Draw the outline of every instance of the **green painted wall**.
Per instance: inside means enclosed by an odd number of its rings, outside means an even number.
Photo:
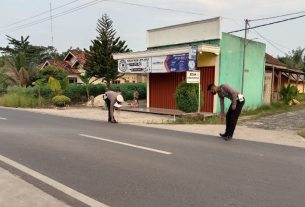
[[[244,108],[255,108],[263,104],[263,85],[265,66],[265,52],[266,46],[262,43],[252,41],[248,41],[246,52],[246,63],[244,79],[244,90],[243,94],[245,95],[246,101]],[[220,57],[219,84],[227,83],[236,89],[241,90],[243,59],[243,38],[238,37],[230,34],[222,33],[222,39],[220,43],[220,48],[221,52]],[[226,109],[230,106],[230,101],[226,100]],[[220,105],[218,100],[217,109],[218,113],[220,110]]]

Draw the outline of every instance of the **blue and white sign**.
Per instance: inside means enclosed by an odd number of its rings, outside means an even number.
[[[188,53],[179,54],[163,56],[153,57],[140,58],[124,59],[119,60],[118,64],[118,68],[119,72],[124,73],[164,73],[179,72],[183,72],[190,71],[196,69],[196,67],[196,55],[194,51],[192,55]],[[195,59],[189,59],[189,57],[195,58]]]
[[[191,70],[194,70],[196,67],[196,63],[194,60],[190,60],[189,58],[189,54],[187,53],[182,53],[184,54],[168,55],[169,56],[152,57],[152,68],[151,72],[154,73],[162,73],[179,72],[183,72]]]

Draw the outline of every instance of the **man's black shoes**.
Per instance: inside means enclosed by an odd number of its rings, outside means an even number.
[[[231,135],[227,135],[226,133],[220,133],[220,135],[219,133],[220,137],[224,138],[224,140],[229,141],[233,138],[232,137]]]
[[[221,138],[222,136],[223,138],[227,137],[227,134],[225,133],[221,133],[219,134]]]
[[[227,141],[228,141],[232,140],[232,136],[230,135],[226,136],[224,139]]]

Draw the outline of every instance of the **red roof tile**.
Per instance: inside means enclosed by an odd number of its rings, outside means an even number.
[[[85,52],[84,51],[73,49],[75,50],[70,50],[70,51],[77,59],[81,65],[84,65],[86,61],[85,54]]]
[[[62,69],[67,73],[72,74],[76,74],[80,73],[78,69],[74,68],[71,68],[70,64],[66,61],[56,60],[48,60],[47,63],[53,66],[54,66],[58,67]]]
[[[277,59],[267,53],[265,54],[266,64],[268,64],[278,66],[285,67],[287,68],[288,66],[280,61],[280,60]]]

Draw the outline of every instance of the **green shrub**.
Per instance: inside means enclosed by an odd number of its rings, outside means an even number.
[[[38,100],[36,97],[29,95],[23,94],[11,93],[0,97],[0,105],[2,106],[9,107],[13,107],[30,108],[34,108],[39,106]]]
[[[71,104],[71,99],[69,97],[62,95],[58,95],[52,98],[52,100],[53,105],[54,105],[58,107],[65,107],[67,105]]]
[[[293,86],[291,86],[290,83],[287,87],[283,86],[280,91],[280,95],[282,99],[285,104],[289,104],[290,101],[296,98],[298,94],[298,91],[297,87]]]
[[[175,97],[177,108],[187,113],[196,112],[198,109],[198,85],[196,84],[191,84],[184,82],[183,82],[177,87]]]
[[[110,86],[110,90],[116,91],[119,88],[125,100],[132,100],[133,98],[133,92],[135,87],[137,87],[139,92],[139,99],[146,99],[146,84],[142,83],[125,83],[123,84],[114,84]],[[63,94],[71,98],[72,103],[77,103],[82,102],[87,100],[86,88],[84,85],[78,84],[69,84],[65,90],[64,90]],[[90,96],[94,96],[95,97],[104,93],[105,93],[105,85],[103,84],[98,84],[94,85],[90,85],[89,90]]]
[[[27,87],[29,88],[14,86],[12,87],[8,87],[7,92],[8,94],[12,94],[27,95],[33,96],[35,95],[35,91],[33,87]]]
[[[122,96],[123,96],[125,100],[133,100],[133,95],[135,87],[139,88],[138,89],[139,95],[139,99],[141,100],[146,99],[146,84],[144,83],[125,83],[123,84],[114,84],[110,86],[110,89],[114,91],[118,88],[121,90]]]
[[[297,96],[297,100],[301,102],[305,102],[305,93],[299,93]]]
[[[48,86],[49,85],[44,85],[40,87],[38,86],[30,87],[24,88],[26,87],[18,87],[16,86],[12,87],[8,87],[7,92],[9,94],[27,95],[31,96],[38,97],[39,92],[38,92],[40,88],[40,93],[43,98],[47,100],[50,100],[52,96],[52,92]]]

